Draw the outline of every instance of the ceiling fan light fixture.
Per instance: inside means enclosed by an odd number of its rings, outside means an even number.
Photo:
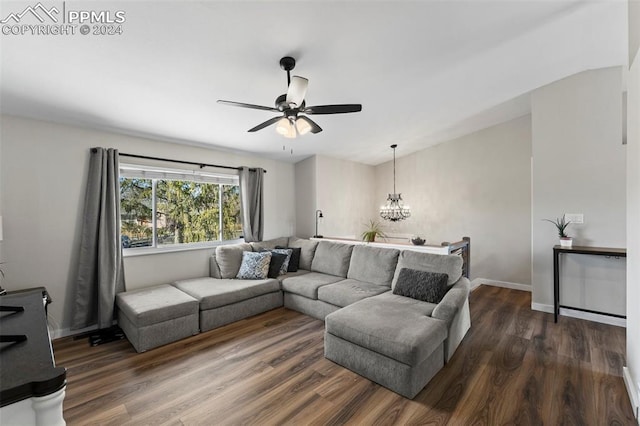
[[[297,118],[295,126],[297,131],[299,135],[304,135],[309,132],[311,131],[312,127],[306,119],[302,118]]]
[[[287,92],[276,98],[274,107],[265,106],[225,100],[217,100],[220,104],[258,110],[268,111],[282,114],[278,117],[273,117],[251,128],[248,132],[253,133],[275,124],[277,133],[288,138],[292,138],[309,133],[316,134],[324,131],[316,122],[306,115],[315,115],[342,114],[362,111],[362,104],[343,104],[307,106],[305,99],[309,82],[306,78],[298,76],[291,76],[290,73],[295,67],[296,62],[294,58],[286,56],[280,59],[280,66],[287,74]]]
[[[288,118],[284,117],[277,121],[276,131],[280,134],[287,138],[296,138],[297,135],[295,126]]]

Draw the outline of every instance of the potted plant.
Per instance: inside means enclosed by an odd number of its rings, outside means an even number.
[[[374,220],[370,220],[365,231],[361,235],[363,241],[368,242],[374,242],[376,237],[377,236],[382,238],[386,238],[385,234],[382,230],[382,225],[378,222]]]
[[[560,245],[563,247],[572,247],[572,238],[567,235],[565,231],[568,226],[571,222],[570,221],[566,221],[564,215],[560,218],[556,218],[556,220],[544,219],[543,220],[547,221],[554,224],[557,228],[558,234],[560,241]]]

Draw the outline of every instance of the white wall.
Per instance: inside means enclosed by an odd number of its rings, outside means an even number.
[[[295,192],[296,214],[296,235],[303,238],[309,238],[315,234],[315,226],[316,196],[316,157],[312,156],[295,164]]]
[[[631,64],[628,76],[627,113],[627,254],[627,349],[626,357],[627,367],[625,378],[632,400],[637,404],[640,398],[640,312],[637,305],[640,298],[640,220],[640,155],[640,2],[629,1],[629,42],[630,58],[635,58]]]
[[[369,219],[374,219],[378,216],[374,208],[374,167],[346,160],[341,160],[325,156],[313,156],[305,160],[298,162],[295,166],[296,194],[296,234],[301,237],[309,237],[315,234],[315,209],[321,209],[324,217],[318,221],[318,234],[328,237],[341,237],[358,238]]]
[[[392,234],[419,234],[430,243],[438,244],[444,241],[457,241],[464,236],[471,237],[471,276],[528,285],[530,281],[530,175],[531,141],[530,116],[525,116],[397,159],[397,188],[412,211],[411,218],[388,227]],[[377,206],[384,203],[387,194],[393,190],[391,161],[376,167],[376,194]],[[397,150],[398,157],[403,151],[400,143]]]
[[[90,147],[97,146],[118,148],[121,152],[200,162],[239,166],[263,167],[268,171],[265,177],[265,239],[293,234],[295,229],[294,166],[286,163],[194,147],[150,140],[7,116],[1,116],[0,137],[2,146],[1,169],[0,173],[2,185],[0,192],[3,207],[4,231],[3,251],[6,276],[5,287],[12,290],[44,285],[51,294],[54,302],[50,308],[50,318],[55,329],[67,329],[70,324],[73,279],[75,272],[88,161]],[[125,258],[125,272],[128,289],[169,282],[176,279],[207,275],[210,249],[167,254],[129,257]]]
[[[319,234],[326,236],[354,238],[359,239],[361,234],[365,229],[367,222],[372,219],[379,219],[374,207],[375,170],[373,166],[363,164],[350,161],[336,159],[324,156],[316,156],[317,198],[317,208],[322,210],[324,217],[319,225]]]
[[[581,225],[569,225],[568,234],[574,237],[574,245],[584,245],[610,247],[626,247],[626,241],[626,149],[622,142],[622,70],[618,67],[583,72],[538,89],[532,93],[532,146],[533,150],[532,197],[532,277],[534,307],[544,310],[553,305],[553,280],[552,247],[559,243],[555,227],[541,219],[559,217],[566,213],[583,213],[585,223]],[[625,313],[625,261],[584,256],[579,259],[570,259],[563,255],[564,272],[561,278],[565,304],[608,312]]]

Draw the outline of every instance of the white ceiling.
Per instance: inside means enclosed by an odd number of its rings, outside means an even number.
[[[67,9],[124,11],[123,35],[1,36],[0,110],[4,113],[191,144],[248,152],[286,161],[297,161],[314,153],[373,164],[390,160],[389,144],[398,143],[398,157],[529,112],[528,91],[583,70],[626,64],[627,4],[623,0],[587,1],[334,1],[281,1],[217,1],[203,2],[169,1],[66,2]],[[361,103],[364,111],[354,114],[313,116],[324,132],[289,140],[277,135],[273,126],[252,134],[246,130],[274,116],[269,112],[236,108],[216,104],[217,98],[271,106],[277,96],[286,91],[286,75],[279,67],[279,59],[287,54],[299,61],[293,73],[310,79],[307,104]],[[37,3],[2,1],[0,19]],[[62,2],[46,1],[44,6],[58,5],[62,10]]]

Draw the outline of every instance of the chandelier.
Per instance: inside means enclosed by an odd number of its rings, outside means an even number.
[[[381,206],[380,211],[380,216],[385,220],[395,222],[409,218],[411,214],[409,206],[405,206],[400,193],[396,193],[395,179],[396,171],[395,151],[397,147],[397,143],[390,146],[393,150],[393,193],[388,194],[388,197],[385,205]]]

